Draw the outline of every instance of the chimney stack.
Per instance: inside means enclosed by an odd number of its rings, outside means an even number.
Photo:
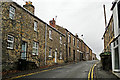
[[[34,6],[33,6],[31,1],[26,1],[26,4],[22,6],[31,12],[33,15],[34,13],[34,8],[35,10]]]
[[[107,27],[107,23],[106,14],[105,5],[103,5],[104,11],[104,15],[105,23],[105,27]]]
[[[55,28],[56,26],[56,20],[55,22],[54,17],[52,21],[51,19],[49,22],[49,26],[50,25]]]

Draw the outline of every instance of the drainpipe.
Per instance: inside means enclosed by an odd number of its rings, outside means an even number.
[[[46,64],[46,53],[47,41],[47,24],[45,24],[45,66]]]

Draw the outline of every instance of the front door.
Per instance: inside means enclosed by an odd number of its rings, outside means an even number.
[[[115,48],[115,69],[120,69],[119,66],[119,52],[118,48],[119,47]]]
[[[22,50],[21,59],[26,59],[26,53],[27,43],[23,41],[22,44]]]
[[[75,50],[73,50],[73,61],[75,61]]]
[[[84,54],[80,53],[80,61],[84,60],[83,59],[83,55]]]
[[[55,51],[55,63],[57,63],[57,51]]]

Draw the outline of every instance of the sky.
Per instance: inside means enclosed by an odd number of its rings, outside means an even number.
[[[35,7],[35,15],[39,17],[41,19],[47,23],[51,20],[57,16],[56,20],[56,24],[68,29],[71,32],[75,35],[77,33],[80,38],[83,39],[86,44],[92,49],[93,53],[96,53],[98,59],[100,59],[99,54],[103,51],[104,47],[104,43],[102,39],[105,29],[105,24],[104,15],[103,4],[105,4],[106,8],[107,23],[108,23],[112,13],[112,11],[110,11],[110,9],[114,0],[29,0],[30,1],[34,3],[33,4]],[[25,4],[25,1],[29,1],[28,0],[13,0],[15,1],[22,6]],[[83,33],[83,37],[81,36]]]

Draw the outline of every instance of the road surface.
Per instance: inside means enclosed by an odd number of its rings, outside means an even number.
[[[82,61],[78,63],[71,64],[64,66],[51,70],[50,70],[43,72],[37,73],[39,74],[34,74],[29,76],[25,76],[18,79],[16,80],[22,79],[20,80],[24,79],[28,80],[29,79],[33,79],[37,78],[35,79],[46,78],[86,78],[87,79],[88,78],[88,74],[90,69],[93,65],[94,64],[98,61]]]

